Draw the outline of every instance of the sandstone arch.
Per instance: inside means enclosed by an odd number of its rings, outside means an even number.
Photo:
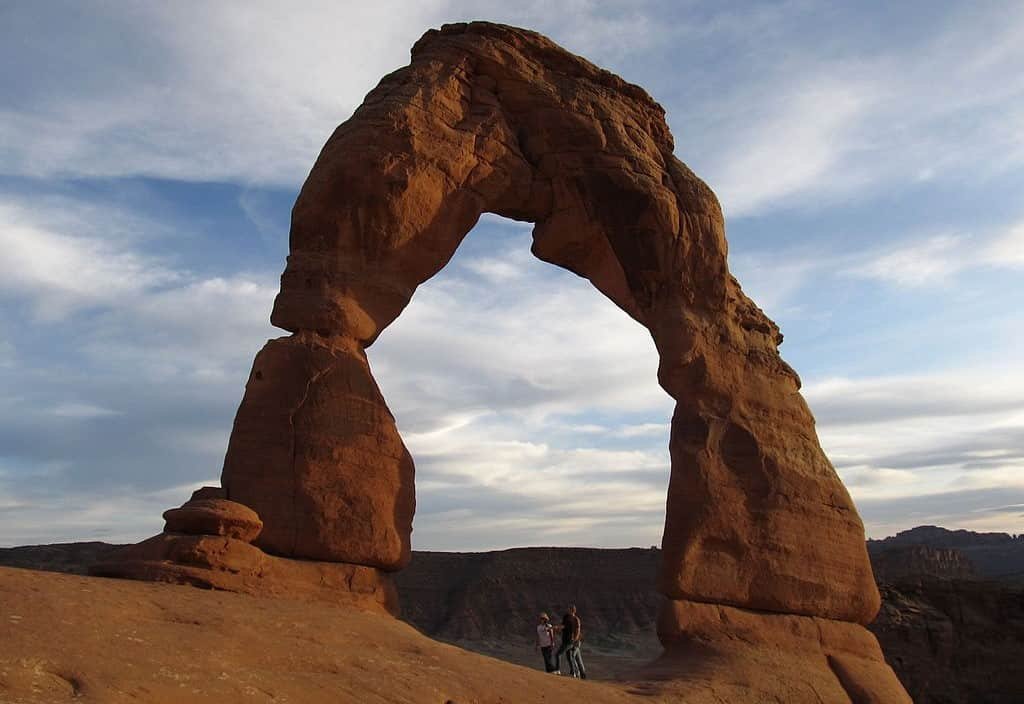
[[[288,596],[396,615],[399,603],[389,574],[409,561],[414,498],[414,466],[368,366],[365,350],[408,303],[416,287],[443,267],[483,211],[535,222],[533,252],[584,277],[650,331],[660,356],[658,382],[677,402],[670,435],[671,472],[658,588],[665,597],[656,627],[666,655],[635,677],[676,680],[672,690],[689,701],[910,702],[873,637],[864,627],[879,605],[856,509],[818,444],[812,416],[799,393],[799,379],[778,355],[779,330],[745,295],[727,269],[723,217],[712,191],[675,158],[663,111],[646,93],[531,32],[483,22],[432,29],[415,45],[412,64],[386,77],[327,142],[292,211],[291,251],[271,320],[293,334],[268,342],[256,357],[231,435],[220,488],[203,487],[181,508],[167,512],[164,532],[92,566],[92,574],[188,584],[271,597]]]
[[[858,512],[817,442],[812,415],[799,393],[800,379],[778,354],[779,330],[743,292],[727,268],[723,217],[714,193],[677,158],[662,108],[643,91],[531,32],[482,22],[432,29],[413,47],[411,64],[385,77],[350,119],[332,134],[303,187],[293,210],[290,253],[271,321],[294,335],[270,341],[257,357],[233,429],[222,478],[228,497],[256,509],[266,525],[257,545],[274,554],[400,570],[409,558],[414,467],[369,369],[364,350],[403,311],[417,286],[441,269],[484,211],[535,223],[533,253],[581,275],[651,332],[660,356],[658,382],[677,402],[669,445],[672,463],[659,590],[669,598],[868,623],[879,607]]]

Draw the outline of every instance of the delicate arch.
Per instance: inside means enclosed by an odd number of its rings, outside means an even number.
[[[441,269],[484,211],[535,223],[533,253],[582,276],[652,332],[660,357],[658,382],[677,401],[670,442],[672,463],[659,590],[668,597],[868,623],[879,606],[856,509],[817,442],[813,418],[799,393],[799,378],[777,353],[782,335],[728,273],[723,217],[712,191],[675,157],[663,109],[643,91],[529,31],[476,22],[429,32],[413,47],[411,64],[387,76],[328,141],[301,191],[293,212],[290,253],[271,321],[294,335],[270,341],[257,356],[231,436],[222,479],[229,497],[255,509],[265,522],[258,545],[275,554],[399,569],[409,560],[414,468],[367,364],[364,349],[405,309],[416,287]]]

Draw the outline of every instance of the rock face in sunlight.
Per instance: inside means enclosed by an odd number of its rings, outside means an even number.
[[[800,378],[779,356],[780,330],[744,293],[729,272],[723,215],[714,193],[675,154],[663,109],[644,90],[567,52],[537,33],[486,22],[431,29],[413,48],[411,64],[385,77],[326,143],[293,208],[290,253],[271,321],[294,335],[269,342],[257,357],[233,429],[222,477],[227,498],[255,509],[265,526],[254,544],[275,555],[398,570],[408,561],[413,503],[413,464],[370,372],[364,350],[400,315],[418,286],[441,270],[483,212],[534,223],[533,254],[582,276],[651,332],[659,354],[658,382],[677,402],[670,439],[671,473],[658,589],[667,598],[661,632],[668,650],[700,650],[716,617],[753,636],[744,647],[722,650],[737,663],[754,651],[788,650],[807,660],[811,679],[836,682],[857,701],[903,701],[904,694],[864,628],[880,607],[857,510],[818,443],[812,415],[799,392]],[[814,625],[828,622],[836,638],[814,640]]]
[[[413,462],[397,431],[396,425],[372,376],[362,345],[350,338],[302,332],[290,337],[270,341],[256,357],[230,441],[223,482],[232,499],[258,509],[265,526],[256,544],[270,553],[322,560],[344,561],[393,570],[405,565],[411,556],[410,536],[415,505]]]
[[[255,512],[243,505],[217,496],[222,490],[205,486],[181,507],[166,511],[164,532],[140,543],[123,547],[104,556],[88,570],[93,575],[192,585],[205,588],[265,596],[286,596],[293,599],[348,604],[366,610],[398,615],[397,595],[390,576],[372,567],[352,564],[289,559],[268,554],[250,544],[261,532],[262,522]]]

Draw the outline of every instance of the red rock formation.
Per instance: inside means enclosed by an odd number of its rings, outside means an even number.
[[[807,688],[754,687],[762,694],[800,691],[801,701],[826,691],[828,700],[904,701],[902,692],[864,628],[880,606],[856,509],[820,446],[795,372],[778,355],[781,333],[729,275],[723,215],[712,191],[677,158],[663,109],[643,91],[532,32],[483,22],[432,29],[413,48],[411,65],[386,76],[327,142],[292,209],[291,249],[270,320],[294,335],[268,342],[255,361],[233,429],[222,476],[226,498],[254,509],[264,523],[255,545],[273,555],[345,563],[353,569],[398,570],[407,563],[414,506],[413,465],[369,368],[364,349],[406,308],[416,288],[446,265],[463,238],[485,212],[534,223],[532,253],[585,278],[651,332],[659,354],[658,383],[677,401],[669,444],[672,464],[658,589],[668,598],[659,631],[670,651],[701,642],[706,658],[719,658],[710,633],[725,614],[744,627],[724,640],[753,638],[751,647],[728,667],[774,662],[778,648],[798,654],[783,666],[798,677],[808,652],[823,666],[807,670]],[[240,539],[164,535],[142,544],[122,562],[121,573],[192,580],[195,566],[212,587],[269,578],[281,563]],[[175,526],[198,525],[171,514]],[[812,638],[815,628],[837,636]]]
[[[297,334],[270,342],[257,359],[235,425],[222,477],[229,496],[255,508],[266,521],[261,546],[280,554],[398,569],[405,563],[412,503],[412,469],[361,351],[406,307],[416,287],[441,269],[483,212],[535,222],[533,252],[584,277],[650,330],[660,354],[659,382],[678,402],[672,425],[672,464],[660,588],[666,596],[868,623],[879,606],[856,509],[817,442],[812,416],[799,393],[799,378],[778,354],[779,329],[745,296],[727,268],[723,216],[713,192],[673,155],[674,145],[661,107],[643,91],[529,31],[476,22],[429,31],[412,50],[412,64],[387,76],[327,142],[294,206],[289,259],[271,318],[274,324]]]
[[[181,507],[168,510],[163,515],[166,521],[165,533],[183,533],[197,535],[212,535],[229,537],[248,543],[253,541],[259,534],[262,528],[262,522],[256,513],[244,505],[223,499],[193,499]]]
[[[672,601],[658,615],[658,634],[666,649],[666,655],[650,667],[655,671],[667,669],[691,683],[695,694],[712,684],[727,701],[782,701],[855,702],[859,704],[912,703],[892,669],[888,666],[875,636],[860,625],[827,619],[787,614],[769,614],[713,604]]]
[[[265,528],[255,544],[273,554],[321,560],[349,562],[394,570],[408,563],[414,506],[413,464],[372,375],[362,346],[350,339],[302,333],[268,342],[255,360],[229,443],[223,481],[232,499],[258,510]]]
[[[368,610],[398,615],[397,593],[390,576],[374,568],[360,565],[291,559],[269,555],[249,543],[259,534],[262,523],[255,511],[235,502],[217,498],[192,499],[180,508],[167,510],[165,532],[137,544],[127,546],[106,555],[88,570],[92,575],[191,585],[198,587],[267,596],[286,596],[290,598],[352,605]],[[217,491],[205,487],[194,495],[211,496]]]

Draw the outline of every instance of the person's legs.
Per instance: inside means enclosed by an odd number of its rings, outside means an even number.
[[[553,654],[553,646],[543,646],[541,650],[545,666],[545,671],[550,673],[556,670],[557,668],[554,663]]]
[[[575,667],[571,653],[571,643],[566,643],[564,641],[558,651],[558,656],[559,658],[564,655],[569,668],[569,674],[574,677],[576,676]]]
[[[569,658],[572,663],[573,669],[576,676],[582,679],[586,679],[587,675],[585,669],[582,659],[581,651],[581,647],[579,643],[575,643],[569,650]]]

